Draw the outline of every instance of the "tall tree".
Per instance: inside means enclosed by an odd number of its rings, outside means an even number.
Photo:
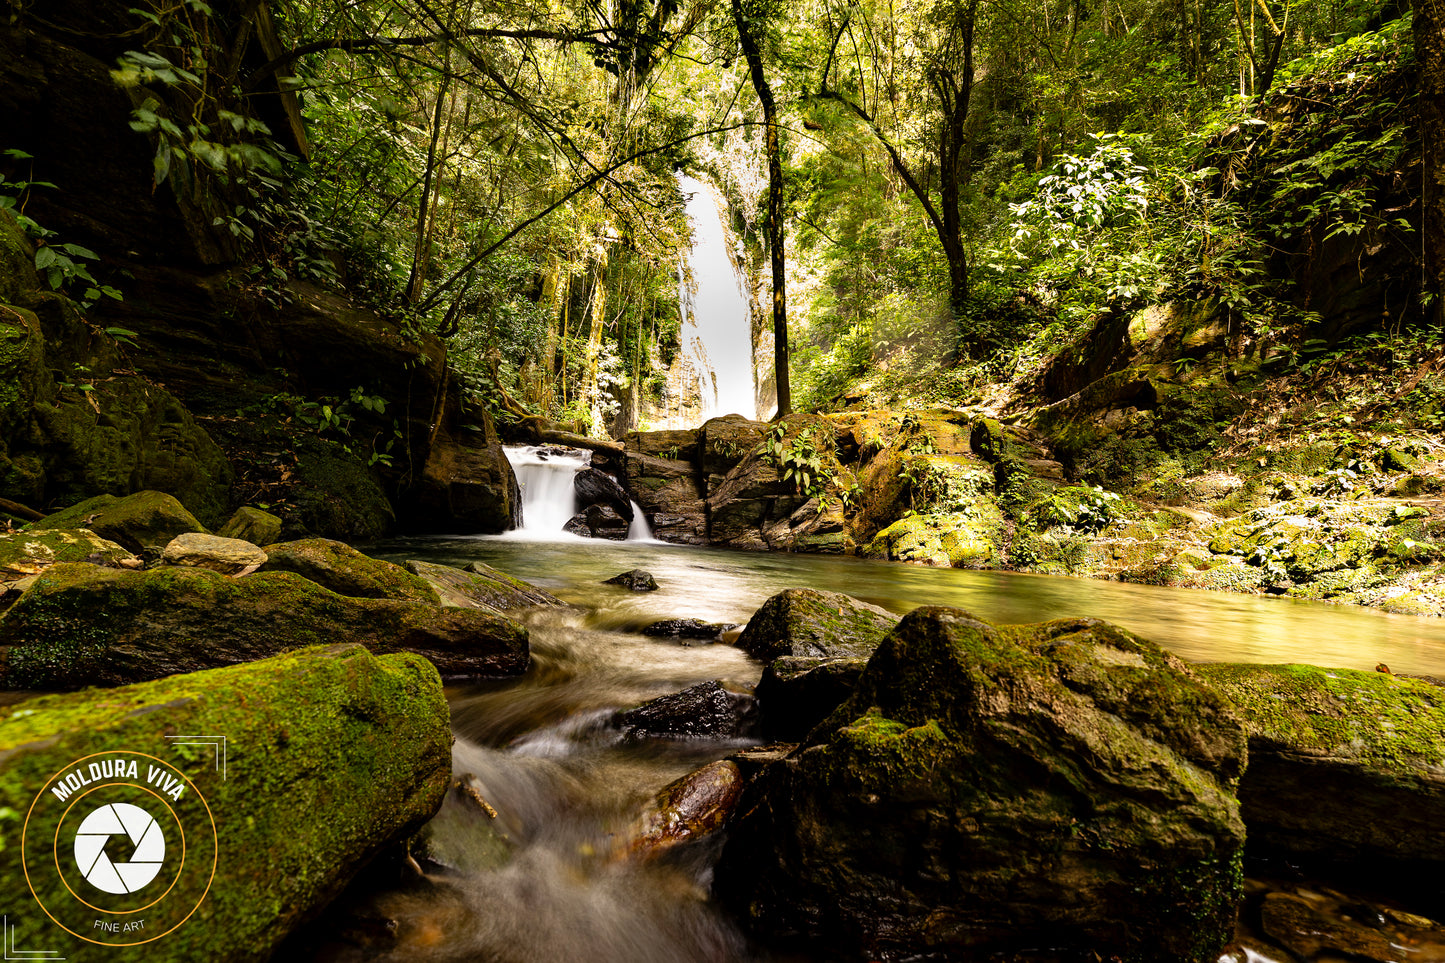
[[[789,352],[786,307],[786,280],[784,218],[784,191],[779,130],[776,101],[765,74],[762,55],[756,32],[762,25],[755,13],[750,19],[741,0],[731,0],[731,8],[741,47],[748,66],[751,83],[762,107],[765,129],[765,146],[769,176],[767,203],[767,233],[771,267],[772,307],[775,353],[775,379],[777,399],[777,419],[790,414],[792,409],[789,369]]]
[[[1420,125],[1423,147],[1423,254],[1426,279],[1435,298],[1433,318],[1445,324],[1445,0],[1414,0],[1413,34],[1420,73]]]

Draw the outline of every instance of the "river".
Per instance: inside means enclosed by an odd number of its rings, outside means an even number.
[[[1445,623],[1317,603],[1043,576],[937,569],[838,557],[743,553],[642,542],[456,537],[395,540],[373,548],[373,554],[396,561],[412,558],[458,565],[480,560],[543,587],[574,607],[528,612],[534,664],[522,679],[450,687],[455,767],[497,813],[494,820],[453,792],[429,829],[432,850],[431,883],[383,887],[324,925],[328,936],[304,955],[334,960],[479,960],[491,963],[657,963],[802,960],[752,945],[733,921],[707,899],[713,855],[705,848],[645,863],[623,855],[629,826],[654,793],[666,783],[741,746],[734,741],[630,739],[609,722],[614,712],[709,679],[740,689],[755,684],[763,667],[727,644],[687,645],[643,636],[636,630],[664,617],[743,623],[767,597],[789,586],[842,591],[901,614],[920,604],[958,605],[992,621],[1016,622],[1089,614],[1116,621],[1192,661],[1302,662],[1369,669],[1384,661],[1395,671],[1445,675]],[[654,574],[660,590],[635,594],[601,580],[636,567]]]

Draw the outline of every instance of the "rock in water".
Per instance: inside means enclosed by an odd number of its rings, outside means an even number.
[[[156,491],[143,491],[120,498],[109,495],[96,496],[27,526],[28,530],[85,528],[136,553],[146,548],[160,549],[180,534],[205,531],[204,527],[174,496]]]
[[[650,736],[693,738],[736,738],[749,735],[754,723],[754,698],[728,691],[716,680],[695,685],[676,693],[658,698],[628,711],[617,713],[616,722],[638,734]]]
[[[255,570],[267,561],[268,555],[256,545],[244,540],[197,533],[185,533],[167,543],[160,558],[166,564],[199,567],[226,574],[236,574],[248,569]]]
[[[400,600],[343,597],[292,573],[270,571],[233,579],[198,567],[166,566],[146,571],[125,571],[78,563],[61,563],[46,569],[0,619],[0,688],[71,689],[89,685],[120,685],[253,660],[316,644],[357,641],[377,653],[408,651],[426,656],[445,677],[510,675],[524,672],[530,660],[526,629],[502,615]]]
[[[628,524],[632,521],[633,511],[630,499],[619,483],[611,476],[595,468],[587,467],[574,474],[574,489],[578,506],[584,510],[591,507],[609,507]]]
[[[850,697],[866,665],[866,659],[832,658],[781,657],[773,661],[764,671],[756,690],[760,719],[760,728],[767,739],[799,741]]]
[[[671,619],[654,622],[641,629],[641,634],[651,637],[670,638],[711,642],[718,641],[725,632],[737,628],[736,623],[711,623],[690,619]]]
[[[501,611],[544,605],[564,605],[561,600],[521,580],[505,574],[482,563],[473,562],[464,569],[416,560],[410,560],[405,563],[406,570],[428,582],[441,598],[443,605]]]
[[[440,807],[451,776],[449,715],[438,674],[426,660],[412,655],[373,656],[357,645],[337,645],[296,652],[264,661],[122,688],[43,697],[0,708],[0,812],[31,813],[23,832],[20,820],[6,823],[7,846],[0,850],[0,888],[16,911],[28,908],[30,946],[66,947],[67,958],[236,961],[266,960],[289,932],[332,900],[377,853],[417,831]],[[155,903],[142,914],[101,917],[123,921],[145,917],[144,933],[94,929],[97,911],[78,901],[55,871],[57,828],[76,838],[75,824],[84,813],[105,802],[131,802],[153,815],[166,837],[164,872],[175,882],[137,892],[140,903]],[[72,813],[50,793],[57,776],[79,769],[92,781]],[[54,920],[85,939],[119,943],[160,936],[140,949],[86,945],[34,920],[43,919],[26,885],[34,890]],[[137,761],[135,779],[93,778],[88,762]],[[109,910],[133,908],[126,898],[91,890],[77,894]],[[174,734],[215,734],[214,745],[177,747]],[[155,795],[128,783],[147,784],[149,767],[167,772]]]
[[[1098,620],[1064,620],[1036,625],[992,626],[956,609],[922,608],[905,617],[869,661],[853,695],[793,753],[763,769],[732,828],[718,870],[716,891],[772,939],[802,941],[832,959],[989,959],[1043,949],[1033,960],[1110,958],[1175,963],[1214,961],[1229,938],[1240,894],[1244,830],[1233,791],[1245,761],[1245,734],[1225,703],[1159,647]]]
[[[1199,665],[1198,675],[1238,711],[1249,734],[1249,764],[1238,791],[1253,853],[1284,858],[1355,883],[1368,877],[1370,885],[1423,905],[1445,905],[1445,721],[1445,688],[1424,681],[1376,672],[1297,665]]]
[[[741,800],[744,782],[740,768],[733,761],[719,760],[678,779],[660,791],[625,836],[627,853],[647,860],[659,856],[680,844],[702,839],[722,829]]]
[[[269,547],[264,572],[283,571],[298,574],[341,595],[359,598],[389,598],[439,604],[439,595],[425,580],[389,562],[372,558],[342,542],[321,538],[310,538],[275,544]]]
[[[788,589],[768,599],[752,617],[738,639],[737,645],[749,654],[765,662],[784,656],[827,658],[867,658],[898,621],[898,616],[843,594],[805,589]]]
[[[602,584],[610,584],[623,586],[634,592],[655,591],[659,588],[652,574],[640,569],[634,569],[605,580]]]

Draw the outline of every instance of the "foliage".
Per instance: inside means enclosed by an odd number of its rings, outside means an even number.
[[[824,425],[806,424],[790,434],[790,424],[782,421],[772,427],[763,439],[761,450],[763,458],[777,469],[784,482],[791,482],[796,492],[804,498],[817,498],[822,506],[829,486],[833,478],[837,459],[833,435]]]

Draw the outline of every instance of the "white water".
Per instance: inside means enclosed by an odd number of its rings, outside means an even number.
[[[560,452],[556,447],[508,446],[504,450],[516,476],[522,493],[522,521],[520,527],[509,534],[518,537],[568,540],[581,537],[565,531],[564,526],[579,510],[575,494],[574,479],[577,472],[590,466],[591,451],[570,449]],[[627,535],[627,541],[653,541],[653,534],[641,508],[635,501],[631,501],[633,516]]]
[[[692,290],[680,282],[679,300],[683,318],[682,337],[684,354],[697,374],[697,386],[701,401],[701,420],[732,413],[753,419],[757,417],[750,313],[721,220],[717,195],[711,185],[685,175],[678,175],[681,189],[690,195],[686,207],[693,233],[693,245],[686,261],[693,281]]]

